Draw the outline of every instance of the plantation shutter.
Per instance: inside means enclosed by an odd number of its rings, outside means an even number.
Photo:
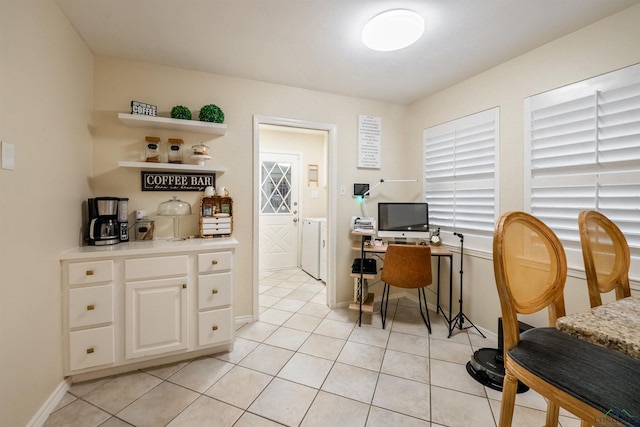
[[[491,236],[494,228],[496,211],[496,157],[498,120],[499,108],[494,108],[424,130],[424,159],[425,199],[429,204],[430,229],[439,227],[444,230],[470,233],[482,236]]]
[[[528,189],[530,212],[548,224],[568,248],[578,251],[580,247],[577,218],[580,211],[590,209],[603,213],[619,226],[636,256],[640,255],[640,66],[636,65],[525,99],[525,137],[527,144],[525,151],[528,166],[525,170],[525,179]],[[580,258],[573,261],[580,266],[582,262]]]

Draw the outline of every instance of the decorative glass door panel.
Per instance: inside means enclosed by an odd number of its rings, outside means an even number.
[[[289,214],[292,212],[291,201],[291,181],[292,167],[291,163],[271,161],[266,161],[262,163],[261,171],[261,213],[272,213]]]

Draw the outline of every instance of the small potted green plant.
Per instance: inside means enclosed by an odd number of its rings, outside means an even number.
[[[190,110],[186,107],[181,105],[176,105],[178,106],[173,107],[171,111],[171,118],[177,119],[190,120],[192,119],[192,115]]]
[[[216,123],[224,123],[224,114],[222,110],[217,106],[213,104],[209,104],[204,106],[200,109],[199,116],[200,121]]]

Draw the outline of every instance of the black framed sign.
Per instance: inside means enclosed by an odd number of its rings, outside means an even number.
[[[157,172],[141,171],[141,191],[204,191],[205,187],[210,186],[215,187],[215,173],[193,173],[171,172]]]

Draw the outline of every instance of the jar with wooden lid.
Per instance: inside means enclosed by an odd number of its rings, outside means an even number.
[[[160,163],[160,137],[154,137],[146,136],[145,139],[145,161],[147,162]]]
[[[168,141],[169,145],[168,158],[169,163],[174,163],[179,164],[183,163],[183,139],[169,138]]]

